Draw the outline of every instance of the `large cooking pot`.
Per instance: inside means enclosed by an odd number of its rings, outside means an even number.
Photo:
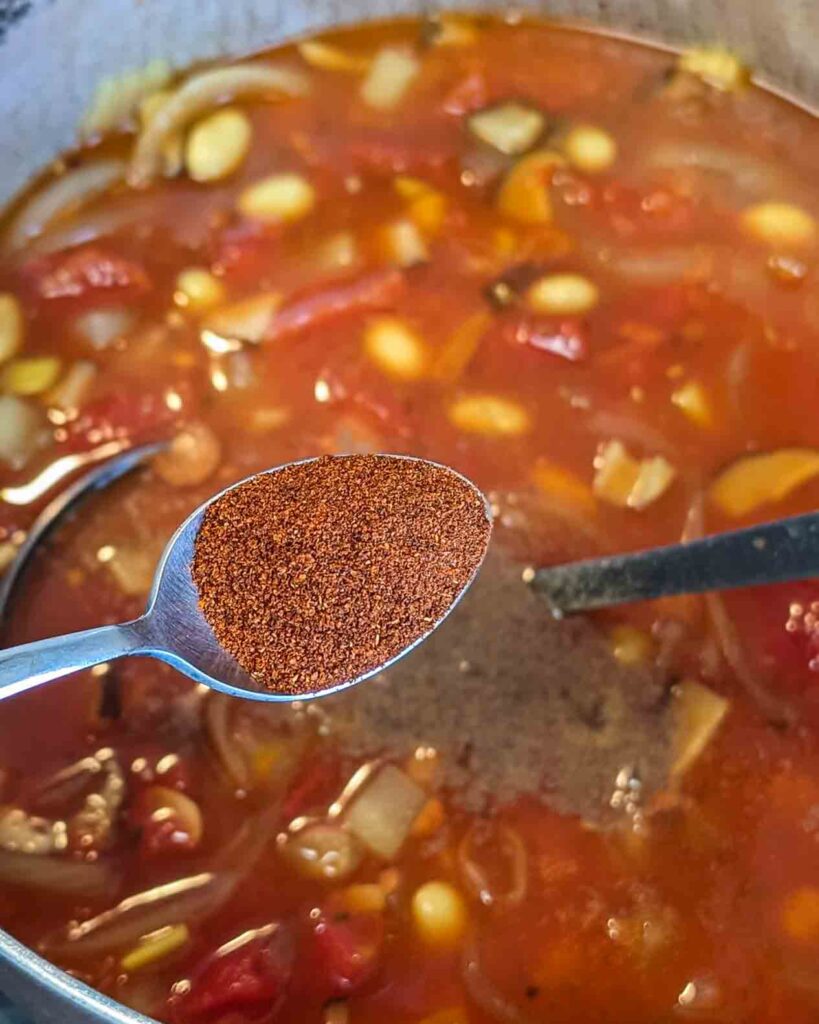
[[[99,79],[144,66],[152,58],[164,58],[181,67],[194,61],[226,54],[240,54],[335,24],[430,10],[427,0],[235,0],[0,0],[0,203],[15,193],[38,168],[73,141],[76,126]],[[743,55],[764,81],[806,102],[819,102],[819,4],[814,0],[539,0],[522,0],[515,8],[576,21],[669,44],[720,40]],[[4,933],[0,931],[0,989],[26,1009],[36,1024],[149,1024],[147,1018],[120,1005],[59,970]],[[449,0],[446,6],[474,9],[499,7],[490,0]]]

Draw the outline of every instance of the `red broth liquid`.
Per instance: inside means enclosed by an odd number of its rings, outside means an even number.
[[[5,635],[9,644],[139,615],[161,546],[184,515],[218,488],[263,468],[326,451],[405,451],[453,465],[490,494],[526,559],[550,561],[645,546],[815,508],[819,296],[816,290],[819,134],[813,117],[755,88],[681,69],[675,57],[618,40],[537,24],[445,19],[356,29],[325,38],[332,50],[286,49],[261,58],[295,68],[311,88],[299,99],[241,98],[230,104],[249,120],[250,146],[231,173],[212,182],[191,181],[191,166],[138,190],[119,183],[0,258],[0,290],[22,319],[21,345],[1,369],[3,484],[26,485],[55,460],[109,443],[178,438],[170,456],[89,500],[44,549],[19,592]],[[683,1020],[807,1024],[819,1015],[819,768],[818,586],[806,583],[733,595],[716,606],[695,598],[638,606],[597,621],[620,660],[658,668],[667,689],[694,680],[729,703],[695,757],[639,810],[606,827],[552,807],[545,792],[494,802],[478,816],[429,770],[448,755],[426,749],[393,764],[425,802],[388,857],[351,838],[331,806],[362,761],[322,734],[318,712],[251,707],[203,693],[156,662],[129,661],[21,696],[0,706],[0,925],[91,984],[152,1015],[179,1024],[268,1022],[651,1022]],[[541,154],[513,184],[527,152],[508,154],[476,139],[472,114],[511,100],[543,116],[540,137],[514,145]],[[399,52],[409,80],[390,107],[362,99],[362,84],[386,49]],[[297,175],[302,201],[248,213],[247,187],[279,173]],[[132,153],[135,134],[124,129],[66,157],[54,174]],[[45,497],[0,505],[5,554],[11,554]],[[299,839],[293,821],[308,816],[328,827],[329,861]],[[210,309],[197,308],[178,277],[190,267],[208,270]],[[540,302],[530,287],[558,273],[584,279],[548,285]],[[171,885],[159,916],[140,894]],[[577,142],[571,131],[591,124],[606,134]],[[233,303],[252,299],[250,326]]]

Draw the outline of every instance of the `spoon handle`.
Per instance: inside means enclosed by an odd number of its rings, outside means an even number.
[[[532,587],[546,596],[556,614],[588,610],[661,597],[781,582],[819,576],[819,513],[810,513],[713,536],[699,540],[627,554],[538,569],[530,579]]]
[[[145,639],[140,626],[142,619],[120,625],[108,625],[66,635],[37,641],[0,651],[0,700],[61,677],[144,649]]]

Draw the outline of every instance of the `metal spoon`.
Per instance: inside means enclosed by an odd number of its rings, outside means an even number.
[[[292,701],[303,697],[269,691],[251,677],[218,643],[201,611],[191,570],[196,539],[206,508],[229,491],[253,478],[248,478],[232,485],[202,504],[179,527],[169,542],[159,562],[145,613],[138,619],[123,624],[103,626],[59,637],[51,638],[0,651],[0,700],[54,679],[128,655],[150,656],[165,662],[199,682],[226,693],[262,701]],[[326,695],[356,684],[384,669],[423,641],[447,616],[469,587],[478,570],[477,565],[473,574],[438,621],[394,657],[357,677],[337,680],[329,687],[302,695],[311,698]],[[480,494],[489,520],[492,513],[484,496]],[[265,472],[274,473],[286,467],[281,466]],[[411,459],[407,456],[389,456],[396,459]]]
[[[819,576],[819,513],[814,512],[684,543],[622,555],[578,562],[526,571],[523,578],[547,598],[556,616],[656,598],[804,579]]]

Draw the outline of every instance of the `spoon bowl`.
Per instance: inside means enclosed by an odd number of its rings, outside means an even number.
[[[145,612],[140,618],[121,624],[103,626],[60,637],[46,639],[0,651],[0,700],[55,679],[128,655],[152,657],[166,663],[200,683],[227,694],[262,701],[291,701],[322,697],[357,684],[385,669],[420,644],[444,621],[477,576],[480,562],[441,616],[395,656],[351,678],[339,679],[325,688],[300,694],[272,691],[245,671],[217,640],[202,611],[192,569],[197,536],[209,505],[261,474],[255,474],[233,484],[206,500],[180,525],[168,543],[159,562]],[[472,483],[448,467],[412,456],[391,455],[379,457],[418,462],[446,471],[470,487],[482,501],[489,523],[492,515],[486,498]],[[315,462],[311,457],[264,471],[264,475],[276,473],[286,468]]]

